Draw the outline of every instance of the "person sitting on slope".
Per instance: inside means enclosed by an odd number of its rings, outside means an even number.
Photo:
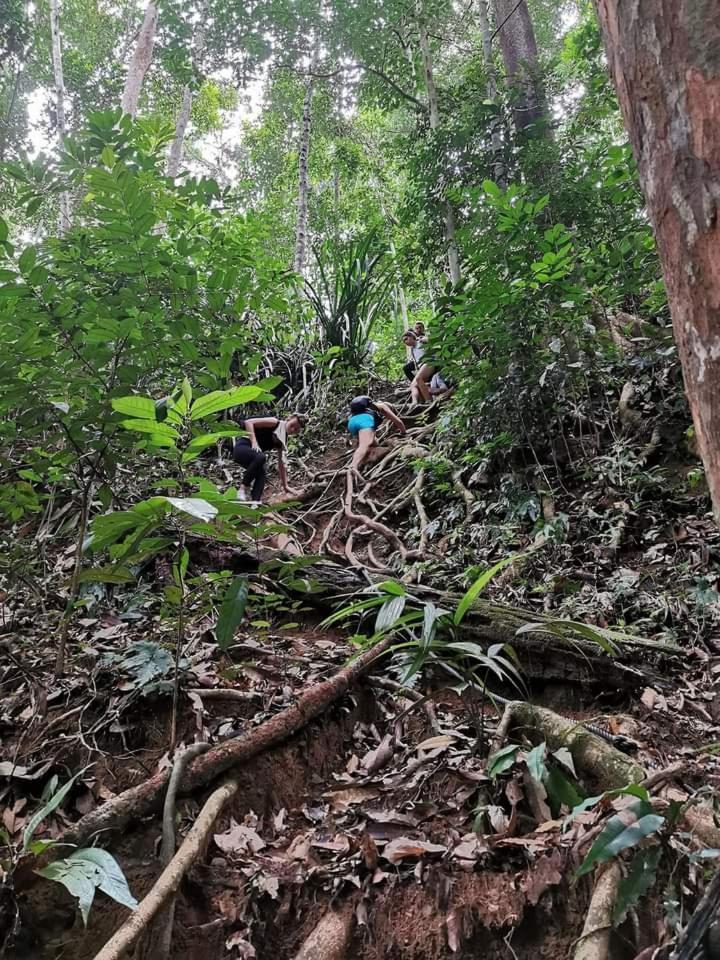
[[[247,435],[236,440],[233,451],[233,460],[245,468],[243,484],[238,493],[238,500],[261,502],[266,482],[266,467],[267,453],[275,450],[278,454],[278,471],[284,492],[290,494],[294,493],[288,485],[285,457],[287,446],[287,437],[298,434],[307,422],[307,417],[298,413],[294,413],[284,420],[271,416],[253,417],[240,421],[239,425],[246,431]]]
[[[373,401],[370,397],[362,395],[354,398],[350,405],[350,417],[347,425],[349,431],[353,438],[357,439],[357,447],[351,462],[351,468],[357,471],[367,457],[371,447],[377,445],[376,430],[386,417],[402,435],[406,433],[405,425],[388,404],[380,401]]]

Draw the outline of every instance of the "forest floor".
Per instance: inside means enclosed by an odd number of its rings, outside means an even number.
[[[193,863],[178,895],[171,957],[341,960],[569,957],[580,947],[594,876],[578,877],[576,870],[607,820],[629,799],[611,797],[567,820],[572,803],[556,803],[530,774],[532,730],[507,731],[500,744],[519,744],[506,763],[489,769],[487,757],[502,708],[453,687],[433,671],[404,691],[398,661],[382,660],[318,718],[239,768],[240,787],[214,825],[205,853]],[[418,418],[407,440],[390,442],[364,471],[365,485],[353,487],[351,507],[396,533],[403,549],[423,555],[405,565],[405,585],[464,590],[469,555],[480,569],[505,552],[531,551],[489,585],[491,600],[521,606],[532,616],[550,615],[624,629],[678,649],[659,664],[639,651],[634,682],[609,688],[603,677],[527,674],[528,699],[573,721],[593,723],[650,777],[649,792],[658,811],[715,794],[718,786],[720,636],[715,618],[715,551],[720,538],[685,479],[694,466],[665,462],[665,495],[622,500],[602,469],[536,497],[538,516],[500,508],[507,484],[419,485],[413,469],[432,431]],[[73,619],[68,668],[61,680],[51,679],[64,582],[72,559],[71,527],[52,539],[65,520],[62,506],[20,532],[37,549],[2,595],[0,803],[9,847],[17,846],[51,778],[80,775],[65,800],[37,831],[45,839],[61,838],[76,821],[170,766],[172,625],[163,615],[161,591],[169,572],[158,564],[133,588],[88,588],[89,605]],[[228,650],[220,653],[212,632],[214,613],[201,604],[188,620],[177,725],[180,743],[244,740],[340,670],[355,651],[344,633],[321,625],[313,599],[283,592],[262,572],[256,575],[247,621]],[[281,516],[293,529],[256,546],[330,557],[347,568],[380,578],[394,567],[398,548],[381,532],[370,537],[347,513],[346,451],[316,443],[305,480],[306,502]],[[0,957],[92,960],[128,915],[127,909],[98,893],[86,929],[66,889],[19,870],[0,926]],[[604,956],[643,959],[667,937],[670,915],[685,922],[705,876],[698,850],[714,846],[714,834],[682,822],[672,831],[668,814],[662,863],[647,879],[651,895],[640,906],[630,899]],[[151,815],[96,840],[116,855],[135,897],[142,900],[157,880],[161,818]],[[178,801],[178,833],[185,836],[209,791],[204,787]],[[216,570],[224,557],[200,547],[191,556],[190,575]],[[608,787],[592,771],[577,769],[577,782],[589,797]],[[232,466],[206,462],[211,478],[236,483]],[[150,934],[136,956],[158,957]],[[517,697],[506,683],[494,692]]]

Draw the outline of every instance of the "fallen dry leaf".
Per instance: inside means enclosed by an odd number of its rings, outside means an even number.
[[[343,812],[352,806],[366,802],[375,799],[380,796],[379,791],[375,788],[364,786],[358,786],[336,791],[331,791],[324,794],[324,797],[330,800],[330,805],[333,812]]]
[[[377,747],[366,754],[361,761],[361,765],[364,771],[370,774],[375,772],[387,764],[392,758],[394,754],[394,738],[390,735],[386,735]]]
[[[216,844],[224,853],[254,854],[265,848],[266,844],[256,831],[249,827],[239,824],[232,818],[230,828],[222,834],[215,834],[214,839]]]
[[[383,858],[394,864],[396,864],[407,858],[421,857],[425,854],[433,854],[446,853],[447,849],[444,845],[429,843],[431,842],[402,837],[388,843],[385,847],[382,854]]]

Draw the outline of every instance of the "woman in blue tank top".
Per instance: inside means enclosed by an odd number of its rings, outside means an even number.
[[[406,433],[406,428],[403,422],[395,413],[389,405],[380,401],[373,401],[367,396],[357,396],[350,402],[350,417],[348,421],[348,430],[357,441],[357,447],[351,463],[351,468],[357,470],[365,460],[371,447],[377,444],[375,433],[378,427],[384,418],[388,419],[402,435]]]

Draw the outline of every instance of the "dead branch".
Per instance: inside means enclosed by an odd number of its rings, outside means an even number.
[[[582,934],[574,952],[574,960],[610,960],[610,941],[612,930],[612,918],[622,874],[619,864],[611,863],[598,877],[587,914]]]
[[[239,789],[239,782],[231,776],[209,796],[193,826],[178,851],[164,870],[151,890],[136,909],[96,956],[94,960],[121,960],[157,914],[170,896],[176,893],[182,880],[189,869],[201,856],[216,821],[226,803]]]
[[[403,560],[417,558],[416,554],[408,549],[393,530],[381,523],[365,516],[354,512],[352,506],[354,490],[352,472],[348,469],[346,477],[346,491],[344,505],[345,517],[351,522],[367,528],[384,537],[399,554]]]
[[[420,523],[420,529],[419,552],[425,554],[427,546],[429,519],[423,504],[421,496],[424,484],[425,476],[425,471],[423,467],[418,473],[413,489],[413,496]]]
[[[720,909],[720,870],[719,868],[708,886],[703,897],[678,941],[670,960],[694,960],[710,928],[717,920]],[[716,954],[707,953],[708,958]]]
[[[262,694],[258,691],[249,691],[239,690],[232,688],[188,688],[187,693],[198,696],[203,700],[224,701],[239,701],[244,702],[253,701],[261,698]]]
[[[452,475],[453,485],[456,491],[461,497],[465,503],[466,519],[470,519],[475,502],[475,498],[471,492],[464,484],[462,480],[462,470],[455,470]]]

